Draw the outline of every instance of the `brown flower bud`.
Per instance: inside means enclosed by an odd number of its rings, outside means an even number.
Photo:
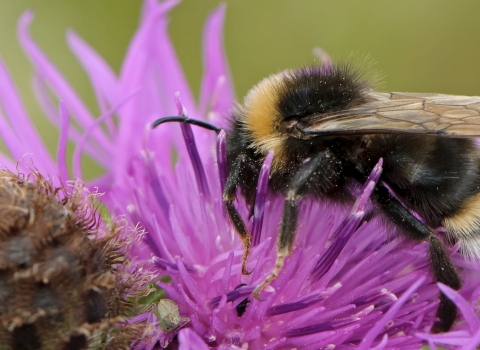
[[[88,194],[78,182],[72,187],[56,188],[39,174],[35,173],[26,178],[2,169],[0,173],[0,349],[116,349],[127,348],[133,338],[141,334],[140,325],[131,325],[126,322],[128,313],[132,311],[136,300],[140,295],[139,288],[145,285],[146,277],[135,271],[125,252],[130,243],[126,235],[121,235],[127,228],[125,223],[118,222],[107,227],[99,218],[94,203],[97,194]]]

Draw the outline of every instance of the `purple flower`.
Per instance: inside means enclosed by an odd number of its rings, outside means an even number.
[[[152,131],[150,125],[157,118],[180,114],[210,122],[221,127],[228,127],[228,114],[234,103],[234,93],[222,43],[222,29],[225,7],[221,6],[209,16],[204,33],[204,76],[198,105],[192,95],[167,34],[167,14],[178,1],[145,0],[140,26],[129,48],[120,75],[116,76],[100,56],[72,31],[67,34],[67,41],[90,78],[101,112],[99,119],[94,117],[67,82],[29,36],[27,29],[33,15],[27,11],[19,21],[20,41],[36,70],[34,87],[45,114],[58,126],[60,133],[57,157],[52,158],[33,128],[5,68],[0,61],[0,131],[11,155],[0,155],[0,162],[11,169],[20,158],[20,169],[28,169],[26,153],[43,174],[57,175],[61,178],[82,177],[81,156],[86,153],[104,167],[104,174],[88,183],[105,192],[104,201],[112,213],[126,215],[130,222],[139,222],[147,231],[142,244],[129,252],[135,259],[153,262],[158,276],[170,276],[171,282],[158,282],[178,309],[178,314],[149,313],[138,316],[134,321],[149,320],[155,333],[147,339],[141,339],[133,345],[137,349],[151,349],[171,342],[181,349],[280,348],[303,348],[417,349],[424,344],[474,346],[478,339],[478,317],[474,306],[480,299],[478,264],[466,262],[453,248],[451,253],[457,266],[461,266],[464,285],[460,293],[443,291],[459,306],[462,316],[453,330],[445,335],[429,335],[429,330],[435,319],[439,290],[430,277],[427,256],[427,245],[405,242],[377,219],[361,223],[370,205],[369,195],[381,173],[381,162],[362,189],[358,189],[358,199],[354,206],[344,208],[307,199],[302,202],[295,248],[279,277],[262,294],[263,300],[254,300],[250,295],[254,288],[271,270],[275,257],[275,243],[283,199],[267,193],[268,172],[272,156],[267,157],[258,186],[254,214],[248,224],[255,240],[248,262],[253,273],[247,277],[241,274],[242,245],[226,215],[222,203],[222,186],[226,177],[225,154],[225,135],[186,125],[165,124]],[[68,171],[65,148],[68,139],[75,143],[72,175]],[[247,219],[249,210],[240,195],[237,206],[242,216]]]
[[[438,288],[456,304],[463,316],[462,322],[458,324],[455,329],[447,333],[439,334],[418,333],[415,335],[421,339],[425,339],[432,350],[436,349],[435,344],[439,344],[444,348],[452,348],[464,350],[472,350],[477,349],[480,342],[480,309],[479,305],[480,293],[480,286],[478,282],[472,294],[472,302],[468,302],[461,294],[438,282]]]

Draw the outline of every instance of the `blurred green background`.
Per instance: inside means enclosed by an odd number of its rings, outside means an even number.
[[[312,48],[320,46],[334,58],[363,57],[374,63],[373,71],[382,76],[381,90],[421,92],[440,92],[454,94],[480,95],[480,1],[429,0],[415,1],[411,0],[397,1],[373,0],[368,1],[348,0],[336,1],[300,0],[232,0],[227,2],[227,12],[224,38],[238,97],[242,97],[252,85],[265,76],[283,69],[313,62]],[[51,149],[55,149],[57,136],[54,129],[44,122],[30,87],[32,69],[17,42],[15,30],[17,20],[22,12],[29,8],[34,10],[35,16],[31,31],[34,38],[69,80],[93,111],[97,110],[88,80],[65,43],[65,31],[71,27],[96,49],[118,73],[125,51],[138,23],[141,0],[0,0],[0,54],[9,68],[30,112]],[[171,13],[171,36],[194,92],[198,94],[202,72],[201,51],[201,36],[205,17],[221,2],[212,0],[184,0]]]

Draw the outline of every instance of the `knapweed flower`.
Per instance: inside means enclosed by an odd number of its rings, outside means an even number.
[[[477,285],[472,299],[476,302],[470,303],[459,293],[446,286],[439,283],[439,289],[454,302],[460,310],[463,315],[464,322],[458,325],[455,330],[442,334],[424,334],[418,333],[417,336],[428,341],[431,349],[435,350],[436,348],[435,343],[440,344],[445,348],[452,348],[464,350],[471,349],[478,349],[478,344],[480,344],[480,306],[478,302],[480,291],[480,286]]]
[[[146,230],[142,243],[128,253],[136,259],[150,261],[156,269],[156,277],[169,276],[170,282],[156,282],[165,291],[170,301],[155,303],[156,311],[137,316],[132,322],[149,321],[156,331],[131,345],[136,349],[150,349],[168,345],[188,349],[232,349],[239,348],[292,349],[350,349],[417,349],[424,344],[459,344],[467,348],[475,348],[477,336],[474,305],[480,298],[478,265],[464,261],[453,247],[452,252],[454,262],[461,267],[464,286],[459,293],[450,294],[462,313],[454,330],[442,338],[427,334],[435,320],[439,289],[430,276],[427,258],[427,245],[402,241],[376,218],[363,222],[370,205],[369,196],[381,173],[381,160],[357,195],[358,199],[352,207],[338,207],[306,198],[302,202],[295,248],[279,277],[261,294],[263,301],[250,297],[254,287],[270,272],[275,259],[275,243],[283,199],[272,195],[267,191],[270,156],[265,162],[258,185],[254,214],[248,224],[254,239],[248,265],[253,272],[250,276],[242,276],[240,263],[243,247],[224,211],[221,193],[226,176],[225,153],[225,135],[186,125],[165,124],[151,131],[151,123],[158,118],[179,114],[210,122],[221,127],[228,127],[228,116],[234,102],[234,94],[222,44],[222,26],[225,7],[221,6],[208,19],[204,35],[204,76],[198,105],[189,89],[167,33],[167,14],[177,1],[145,0],[140,26],[129,48],[120,75],[116,76],[100,56],[73,32],[68,33],[68,43],[90,77],[102,115],[95,119],[62,76],[29,36],[27,27],[33,15],[28,11],[19,22],[20,40],[35,68],[35,90],[45,113],[60,129],[58,162],[47,171],[69,178],[65,160],[65,145],[68,138],[76,144],[73,162],[73,176],[81,177],[81,155],[86,154],[94,158],[105,170],[104,175],[88,183],[105,192],[104,201],[112,213],[125,215],[130,222],[139,222]],[[6,72],[2,67],[0,98],[4,113],[0,128],[14,160],[26,154],[35,161],[49,157],[38,138],[20,132],[25,125],[34,134]],[[249,218],[249,209],[239,194],[237,207],[244,219]],[[56,108],[57,100],[61,101],[59,113]],[[69,128],[69,117],[76,119]],[[12,162],[5,158],[6,164],[12,166]]]
[[[0,349],[78,349],[127,349],[132,340],[144,334],[144,326],[127,322],[148,280],[149,276],[136,269],[126,256],[132,238],[137,232],[128,232],[128,226],[124,220],[118,220],[107,227],[102,224],[94,206],[97,193],[87,193],[79,181],[67,187],[56,187],[34,170],[30,175],[16,174],[6,170],[0,170]]]

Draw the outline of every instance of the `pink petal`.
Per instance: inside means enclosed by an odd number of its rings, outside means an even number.
[[[96,98],[102,114],[106,112],[117,100],[117,79],[114,72],[98,53],[94,50],[81,38],[73,31],[69,31],[67,34],[67,41],[71,49],[74,53],[88,76],[94,89]],[[109,126],[110,134],[113,134],[115,130],[114,124],[110,122]]]
[[[43,142],[35,129],[33,124],[24,108],[15,86],[2,60],[0,58],[0,102],[6,118],[8,119],[12,129],[10,132],[16,134],[19,140],[13,141],[13,135],[8,135],[5,137],[9,138],[9,148],[13,155],[14,149],[20,153],[31,152],[35,152],[36,158],[39,162],[44,163],[45,167],[53,171],[53,161],[48,152]],[[18,154],[13,156],[18,160]],[[4,128],[3,133],[7,132]]]
[[[142,141],[139,135],[143,135],[146,126],[158,118],[170,115],[175,115],[176,111],[174,96],[176,92],[180,92],[186,108],[191,112],[195,111],[194,100],[167,33],[167,21],[166,16],[169,10],[177,4],[178,0],[171,0],[160,3],[150,1],[146,3],[142,22],[129,47],[120,75],[119,97],[127,95],[134,89],[142,88],[137,97],[125,106],[122,110],[120,116],[119,134],[117,139],[119,144],[130,145],[122,153],[115,166],[114,172],[122,173],[127,168],[126,164],[133,154],[142,148]],[[170,145],[174,144],[184,151],[179,132],[179,128],[157,128],[154,133],[155,137],[151,137],[152,149],[156,150],[159,163],[167,165],[170,161]]]
[[[68,112],[65,106],[62,101],[60,101],[59,110],[60,120],[61,122],[59,139],[57,149],[57,153],[58,173],[61,179],[65,181],[70,178],[67,163],[67,155],[68,131],[70,122]]]
[[[480,345],[480,328],[476,330],[476,331],[473,335],[459,350],[473,350],[478,349],[478,345]]]
[[[424,281],[426,277],[421,277],[407,290],[403,294],[394,304],[383,316],[376,324],[374,327],[372,327],[364,337],[358,348],[360,350],[368,350],[371,346],[374,340],[381,331],[382,329],[394,316],[400,309],[402,306],[420,286]]]
[[[50,121],[60,129],[61,129],[61,119],[59,116],[56,104],[58,102],[52,100],[52,98],[48,90],[47,84],[42,76],[34,74],[32,85],[36,96],[41,108]],[[85,145],[85,152],[94,159],[97,163],[105,165],[110,163],[111,159],[111,155],[94,142],[92,142]],[[70,140],[74,143],[79,142],[82,138],[82,132],[71,127],[68,135]]]
[[[480,329],[480,320],[475,313],[473,309],[461,295],[456,291],[445,285],[441,283],[437,283],[438,286],[441,292],[447,296],[451,300],[452,300],[461,312],[465,320],[468,324],[472,334],[476,332],[476,331]]]
[[[186,328],[181,330],[178,334],[179,346],[179,350],[208,350],[209,348],[201,338],[190,328]]]
[[[46,81],[48,85],[58,97],[64,101],[65,105],[79,124],[85,129],[94,122],[94,119],[86,107],[70,85],[31,38],[28,31],[30,23],[33,19],[33,12],[27,10],[20,18],[17,29],[20,42],[27,55],[36,69],[37,73]],[[101,131],[101,129],[97,129],[94,135],[97,143],[105,150],[111,151],[111,144]]]
[[[118,105],[109,110],[97,119],[86,130],[82,137],[77,144],[74,151],[73,160],[73,173],[75,178],[82,179],[81,168],[81,157],[85,146],[89,137],[94,134],[95,130],[97,130],[102,123],[111,118],[126,103],[133,98],[138,91],[132,91],[131,95],[126,97],[118,103]],[[106,165],[110,165],[111,161]]]
[[[207,115],[208,111],[213,111],[220,116],[220,126],[225,127],[227,123],[226,117],[232,108],[235,100],[235,94],[223,44],[223,28],[226,4],[221,4],[214,12],[209,15],[203,36],[203,46],[204,76],[202,82],[200,98],[200,115]]]

